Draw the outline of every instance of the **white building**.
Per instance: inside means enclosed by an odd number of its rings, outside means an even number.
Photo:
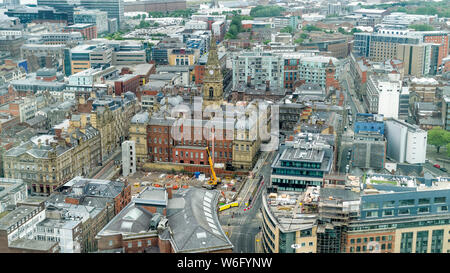
[[[401,87],[402,89],[401,75],[397,73],[390,73],[392,74],[378,76],[374,75],[370,75],[367,85],[367,95],[369,107],[369,111],[376,114],[383,114],[387,118],[398,118],[400,95]]]
[[[24,97],[24,99],[20,101],[18,105],[19,107],[19,114],[20,122],[25,122],[30,119],[34,117],[37,111],[37,100],[35,96],[31,97]]]
[[[80,220],[55,219],[51,219],[47,218],[36,225],[36,231],[34,234],[34,238],[39,241],[58,242],[60,249],[60,253],[81,253],[81,231],[82,229]]]
[[[0,190],[0,213],[4,212],[8,206],[15,206],[19,202],[27,198],[28,197],[28,193],[26,184],[24,183],[22,179],[0,178],[0,188],[3,190]]]
[[[33,233],[35,229],[37,224],[45,219],[45,209],[42,207],[30,206],[26,205],[22,205],[17,208],[9,213],[5,216],[0,219],[0,231],[6,231],[8,245],[11,245],[11,243],[18,239],[26,239],[33,240]]]
[[[395,119],[388,119],[385,123],[386,126],[385,133],[387,141],[387,156],[395,160],[399,163],[403,163],[406,162],[412,164],[425,163],[427,146],[427,132],[414,125]]]
[[[207,30],[208,28],[208,23],[205,21],[195,20],[191,20],[185,23],[185,29],[200,30]]]
[[[127,176],[136,172],[136,157],[135,142],[133,141],[124,141],[122,144],[122,168],[123,176]]]

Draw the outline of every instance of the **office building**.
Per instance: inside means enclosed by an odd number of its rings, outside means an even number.
[[[300,134],[294,138],[292,142],[286,142],[286,148],[279,151],[278,155],[272,163],[271,184],[281,191],[305,191],[308,186],[321,186],[323,181],[324,174],[330,173],[334,167],[334,151],[333,146],[334,138],[328,135],[310,134]]]
[[[317,253],[317,209],[313,209],[310,205],[313,201],[317,202],[318,196],[318,188],[310,187],[305,194],[294,192],[283,192],[263,194],[262,199],[263,206],[261,210],[262,212],[263,222],[260,240],[262,247],[264,253]],[[297,204],[302,202],[302,208]]]
[[[257,48],[253,51],[246,51],[241,53],[237,56],[234,56],[232,60],[233,68],[233,88],[236,88],[240,84],[256,87],[257,86],[262,86],[263,88],[276,89],[284,87],[283,80],[282,68],[284,64],[281,58],[277,55],[268,52],[264,52],[262,48]]]
[[[187,7],[186,0],[171,0],[167,1],[155,0],[140,0],[136,1],[128,1],[124,2],[124,12],[146,12],[146,13],[155,11],[160,12],[166,12],[178,10],[185,10]]]
[[[362,132],[376,132],[382,135],[384,135],[385,126],[384,123],[384,116],[381,114],[375,114],[357,113],[354,125],[354,133],[356,134]]]
[[[108,32],[108,15],[106,11],[96,10],[78,10],[74,12],[74,23],[77,24],[94,24],[96,27],[98,35],[104,33]]]
[[[18,18],[22,24],[28,24],[34,22],[51,22],[56,23],[54,22],[70,23],[71,18],[69,14],[50,6],[46,6],[39,4],[40,0],[38,2],[38,7],[22,6],[11,9],[5,12],[5,15]]]

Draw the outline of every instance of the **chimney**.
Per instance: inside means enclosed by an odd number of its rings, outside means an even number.
[[[62,129],[60,128],[56,129],[55,130],[55,135],[59,138],[61,138]]]
[[[172,188],[170,187],[168,188],[166,188],[166,192],[168,193],[168,199],[172,199]]]

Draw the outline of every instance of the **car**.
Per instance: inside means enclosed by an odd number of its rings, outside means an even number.
[[[440,168],[440,170],[444,172],[448,172],[449,171],[445,168]]]
[[[434,164],[433,166],[436,168],[440,169],[441,168],[439,164]]]

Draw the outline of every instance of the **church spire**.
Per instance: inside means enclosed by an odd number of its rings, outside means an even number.
[[[208,58],[206,66],[209,67],[220,67],[219,62],[217,50],[217,46],[215,36],[212,34],[209,52],[208,54]]]

